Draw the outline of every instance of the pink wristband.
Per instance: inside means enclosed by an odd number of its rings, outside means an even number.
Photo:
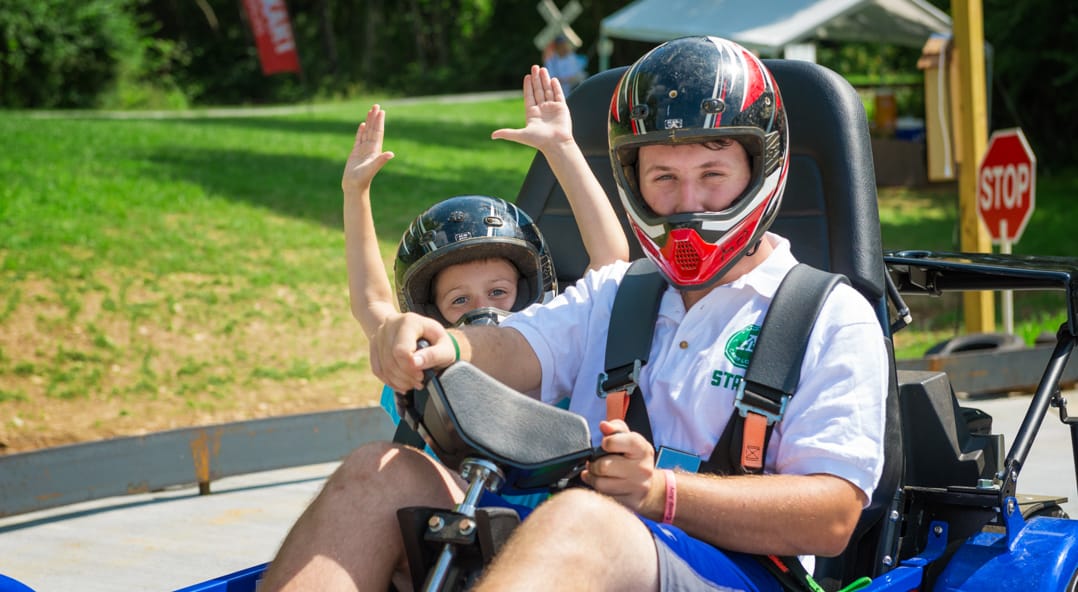
[[[672,470],[664,468],[663,472],[665,476],[665,501],[662,522],[666,524],[672,524],[676,513],[677,497],[676,479]]]

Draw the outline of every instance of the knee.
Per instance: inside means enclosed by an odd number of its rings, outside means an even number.
[[[554,512],[567,515],[572,514],[585,513],[591,511],[604,511],[609,504],[613,503],[611,499],[590,489],[580,488],[572,488],[555,494],[545,503],[539,506],[549,512]]]
[[[355,449],[344,459],[326,484],[332,487],[344,487],[356,483],[363,483],[367,486],[383,481],[389,482],[393,481],[393,473],[402,473],[415,470],[409,466],[413,464],[409,457],[417,451],[389,442],[378,441],[364,444]]]
[[[543,522],[543,528],[575,536],[587,535],[603,537],[610,528],[616,533],[625,520],[636,520],[634,515],[610,498],[587,489],[570,489],[554,496],[537,508],[529,521]]]
[[[388,442],[372,442],[360,446],[347,456],[329,479],[323,489],[323,495],[335,496],[339,495],[352,496],[361,491],[369,495],[388,497],[401,501],[407,498],[415,502],[424,502],[428,497],[444,504],[445,492],[454,495],[453,476],[431,457],[418,449]]]

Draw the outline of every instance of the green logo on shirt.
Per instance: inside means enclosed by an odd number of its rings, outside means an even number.
[[[730,338],[725,347],[725,355],[730,362],[736,366],[743,369],[747,369],[752,356],[760,330],[760,326],[756,325],[750,325],[739,331]]]

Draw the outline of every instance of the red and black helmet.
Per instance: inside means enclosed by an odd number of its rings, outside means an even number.
[[[773,75],[754,54],[734,42],[714,37],[686,37],[663,43],[636,61],[624,74],[612,98],[608,128],[611,161],[621,200],[646,255],[656,263],[669,282],[680,290],[710,287],[760,241],[778,212],[789,165],[786,113]],[[724,211],[681,213],[661,217],[648,206],[640,192],[636,167],[639,147],[651,144],[697,143],[718,140],[735,140],[745,148],[752,168],[751,179],[745,191]]]
[[[432,283],[437,273],[451,265],[492,258],[504,258],[514,265],[520,276],[515,303],[511,311],[497,311],[497,319],[507,313],[519,311],[531,304],[549,300],[557,293],[557,282],[548,248],[539,229],[530,216],[513,204],[498,198],[480,195],[465,195],[450,198],[435,204],[422,213],[410,224],[399,243],[394,268],[396,288],[400,309],[429,316],[445,324],[449,324],[432,301]],[[462,319],[464,323],[474,322],[473,315],[469,314]]]

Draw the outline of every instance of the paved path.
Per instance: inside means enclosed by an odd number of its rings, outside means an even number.
[[[1078,518],[1078,486],[1075,475],[1075,465],[1073,461],[1069,427],[1060,421],[1058,411],[1050,408],[1018,478],[1018,492],[1029,494],[1062,495],[1069,499],[1062,507],[1073,517]],[[1030,395],[1015,395],[1008,397],[977,400],[961,400],[960,405],[979,408],[993,417],[993,433],[1001,433],[1006,436],[1005,445],[1008,451],[1023,420],[1030,401]],[[1078,391],[1067,391],[1071,414],[1078,415]]]
[[[270,560],[288,529],[317,492],[336,464],[328,463],[214,481],[214,495],[199,497],[194,489],[112,498],[0,520],[0,572],[27,584],[39,592],[78,590],[82,591],[173,590]],[[1064,509],[1078,517],[1078,491],[1075,481],[1068,428],[1059,422],[1057,414],[1051,413],[1046,419],[1019,479],[1019,493],[1064,495],[1070,498]],[[961,402],[965,405],[978,407],[993,416],[995,433],[1005,433],[1009,447],[1029,405],[1029,395]],[[1070,397],[1078,405],[1078,392]]]
[[[194,489],[110,498],[0,520],[0,573],[17,579],[39,592],[85,592],[174,590],[271,560],[288,529],[317,492],[337,464],[329,463],[224,479],[214,482],[214,494],[200,497]]]

